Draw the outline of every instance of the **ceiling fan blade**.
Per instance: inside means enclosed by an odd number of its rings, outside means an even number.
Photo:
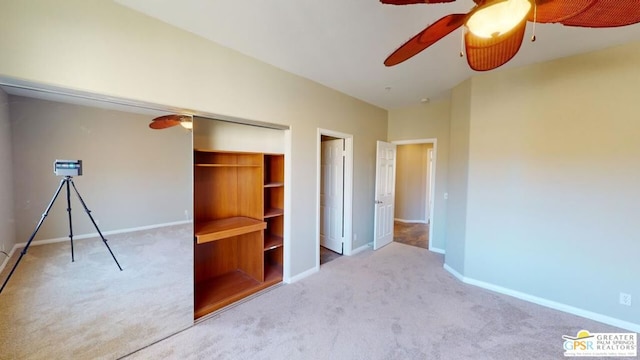
[[[577,15],[581,13],[593,5],[598,0],[537,0],[537,15],[532,10],[529,16],[529,21],[534,21],[534,13],[535,15],[535,21],[539,23],[557,23]]]
[[[627,1],[617,0],[595,0],[593,5],[576,15],[560,22],[565,26],[588,27],[597,28],[608,27],[616,27],[634,24],[640,22],[640,1],[636,0]]]
[[[166,115],[160,117],[154,118],[149,125],[150,128],[155,129],[164,129],[181,124],[182,116],[178,115]]]
[[[465,33],[465,45],[468,64],[473,70],[480,71],[486,71],[494,69],[504,64],[514,57],[520,48],[523,40],[527,20],[525,19],[509,32],[501,36],[492,38],[481,38],[470,32]]]
[[[454,0],[380,0],[382,4],[401,5],[408,5],[413,4],[428,3],[426,4],[433,3],[446,3],[456,1]]]
[[[416,35],[392,53],[383,63],[387,66],[393,66],[403,62],[416,55],[464,24],[468,14],[450,14],[438,20]]]

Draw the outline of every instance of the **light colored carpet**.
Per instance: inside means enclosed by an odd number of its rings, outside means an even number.
[[[574,335],[581,329],[597,332],[625,332],[619,329],[461,283],[444,270],[442,256],[418,248],[393,242],[377,252],[367,251],[351,257],[342,257],[323,265],[320,272],[293,284],[280,286],[249,301],[242,303],[169,338],[131,355],[126,359],[410,359],[563,359],[562,335]]]
[[[114,359],[193,324],[193,304],[192,225],[180,225],[124,234],[105,236],[124,271],[119,270],[100,238],[75,240],[75,262],[71,262],[69,242],[30,247],[0,297],[0,359]],[[17,251],[0,275],[0,282],[4,280],[19,255]]]

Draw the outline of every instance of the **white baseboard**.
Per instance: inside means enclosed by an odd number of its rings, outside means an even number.
[[[17,244],[15,244],[9,252],[8,255],[10,256],[4,256],[4,254],[1,255],[5,257],[2,263],[1,265],[0,263],[0,271],[1,273],[9,261],[10,257],[11,258],[18,248]]]
[[[638,333],[640,333],[640,325],[601,314],[568,305],[532,295],[486,282],[466,277],[445,263],[443,268],[464,283],[482,288],[509,296],[546,307],[585,318]]]
[[[447,264],[445,263],[443,266],[444,269],[450,273],[459,280],[466,283],[466,278],[460,273],[456,270],[451,267]]]
[[[365,244],[351,251],[350,257],[351,256],[352,256],[362,252],[365,251],[370,248],[370,246],[369,244]]]
[[[132,228],[120,229],[108,231],[102,231],[103,236],[108,236],[118,234],[127,233],[158,228],[172,226],[187,224],[193,222],[190,220],[182,220],[184,221],[179,221],[167,223],[150,225]],[[69,240],[69,237],[62,237],[58,238],[49,239],[32,241],[31,246],[49,244],[67,241]],[[74,240],[79,240],[93,238],[100,236],[96,231],[95,233],[91,233],[78,235],[74,235]],[[15,246],[22,247],[26,246],[26,242],[22,243],[17,243]]]
[[[183,220],[174,222],[150,225],[132,228],[112,230],[102,232],[104,237],[116,234],[120,234],[152,229],[187,224],[192,222],[192,220]],[[59,238],[36,240],[31,242],[30,246],[34,246],[57,243],[67,241],[69,241],[69,237],[61,237]],[[25,247],[27,243],[23,242],[21,243],[16,243],[9,253],[9,257],[6,257],[0,266],[0,272],[4,269],[10,258],[17,250]],[[99,236],[98,232],[85,234],[74,235],[74,240],[78,240],[94,238]]]
[[[291,284],[316,273],[320,271],[319,267],[314,267],[297,275],[291,277],[284,282]]]
[[[283,283],[284,282],[290,284],[298,281],[304,278],[314,274],[320,271],[319,265],[318,267],[314,267],[297,275],[293,276],[288,279],[284,279]],[[351,251],[352,252],[348,255],[346,253],[343,255],[348,256],[352,256],[366,250],[370,247],[370,244],[366,244],[364,245],[359,247]]]
[[[394,221],[396,221],[404,223],[416,223],[427,224],[428,222],[424,220],[411,220],[395,218]]]
[[[428,250],[432,252],[438,253],[441,254],[445,254],[445,250],[440,248],[432,247],[431,246]]]

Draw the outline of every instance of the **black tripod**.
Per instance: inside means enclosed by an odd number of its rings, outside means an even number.
[[[74,261],[73,234],[71,210],[70,191],[70,185],[72,185],[75,192],[94,226],[115,262],[121,272],[122,269],[107,242],[107,240],[102,234],[80,194],[77,189],[71,176],[65,176],[61,181],[54,195],[42,216],[34,231],[25,246],[21,252],[20,256],[0,289],[0,293],[1,293],[16,269],[29,247],[48,214],[51,208],[58,196],[63,186],[66,185],[67,210],[68,214],[70,235],[72,262]]]

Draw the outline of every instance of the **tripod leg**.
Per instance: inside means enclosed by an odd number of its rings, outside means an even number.
[[[94,226],[108,250],[121,272],[123,270],[122,269],[117,260],[111,249],[103,235],[100,230],[91,214],[91,212],[86,205],[75,185],[75,184],[71,178],[70,182],[81,203]]]
[[[63,186],[67,179],[63,179],[60,183],[52,198],[36,227],[34,231],[21,252],[19,257],[17,261],[14,265],[8,276],[0,289],[0,294],[2,291],[5,287],[25,254],[26,254],[31,243],[32,242],[48,214],[51,208],[58,196]]]
[[[71,248],[72,262],[74,262],[74,255],[73,234],[72,217],[71,212],[70,189],[69,183],[71,180],[70,176],[65,178],[66,182],[66,187],[67,209],[68,215],[69,231],[69,235]]]

